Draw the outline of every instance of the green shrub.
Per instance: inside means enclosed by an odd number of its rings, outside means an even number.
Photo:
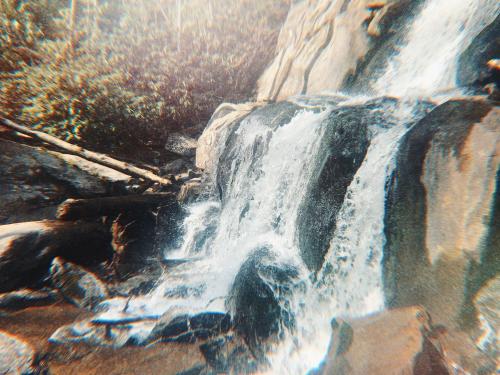
[[[272,57],[279,29],[287,10],[287,2],[272,0],[182,0],[181,25],[175,0],[137,0],[101,2],[96,8],[93,0],[89,4],[81,2],[78,13],[77,36],[74,52],[68,46],[68,29],[69,11],[62,8],[53,22],[51,34],[58,36],[36,41],[36,51],[43,58],[37,63],[23,61],[20,69],[11,72],[2,80],[0,110],[12,117],[66,139],[101,151],[131,155],[132,150],[146,158],[150,160],[153,151],[158,155],[169,132],[180,131],[197,136],[216,106],[225,101],[239,102],[251,96],[257,79]]]

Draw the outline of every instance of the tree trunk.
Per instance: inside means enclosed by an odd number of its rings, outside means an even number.
[[[0,117],[0,123],[5,126],[15,130],[19,132],[30,136],[57,147],[67,152],[81,157],[87,160],[103,165],[134,177],[141,178],[145,180],[159,183],[166,186],[173,185],[171,181],[165,178],[158,176],[151,172],[112,158],[106,155],[84,149],[84,148],[74,145],[39,131],[32,130],[24,126],[17,124],[10,120]]]
[[[86,199],[69,199],[63,202],[59,207],[57,213],[57,218],[61,220],[71,220],[87,218],[96,218],[104,216],[114,216],[122,213],[135,212],[144,212],[155,208],[163,204],[170,204],[176,201],[176,195],[172,193],[158,193],[154,194],[133,195],[109,197]]]
[[[76,45],[77,35],[76,36],[77,30],[76,31],[77,23],[77,16],[78,4],[78,0],[71,0],[70,26],[70,33],[69,40],[71,57],[73,58]]]

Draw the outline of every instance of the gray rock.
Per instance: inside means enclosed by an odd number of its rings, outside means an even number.
[[[154,286],[158,279],[158,275],[154,274],[143,274],[134,276],[118,284],[113,286],[113,292],[119,295],[126,296],[144,294],[148,293]]]
[[[17,291],[6,293],[0,294],[0,309],[4,309],[11,310],[21,309],[32,306],[41,306],[50,304],[56,301],[58,297],[54,291],[50,290],[42,290],[22,289]]]
[[[482,30],[460,56],[458,61],[457,80],[460,85],[482,85],[499,79],[499,73],[497,69],[490,69],[487,64],[490,59],[498,58],[498,53],[500,49],[500,39],[498,36],[500,32],[500,14],[492,23]]]
[[[196,199],[203,191],[203,186],[200,178],[193,178],[193,179],[186,181],[181,187],[180,191],[178,195],[178,200],[183,203],[190,203],[196,200]]]
[[[229,314],[218,312],[204,312],[193,315],[184,314],[180,309],[172,309],[163,314],[152,331],[148,341],[179,342],[194,342],[198,339],[206,339],[215,336],[219,334],[228,332],[231,327],[231,318]]]
[[[165,145],[165,150],[169,151],[182,156],[191,157],[195,156],[197,144],[197,141],[194,139],[179,133],[173,133],[169,135],[169,136]]]
[[[276,338],[283,327],[293,328],[295,321],[295,317],[281,299],[287,299],[287,293],[291,293],[294,287],[298,286],[297,280],[298,272],[293,266],[277,265],[275,257],[266,247],[254,251],[242,265],[234,281],[227,303],[230,311],[234,312],[234,328],[245,340],[252,349],[259,351],[263,349],[262,345],[266,340]]]
[[[179,158],[172,161],[168,163],[164,166],[161,169],[161,173],[164,175],[168,175],[172,174],[174,175],[182,173],[189,169],[193,167],[193,163],[190,161],[183,158]]]
[[[66,262],[60,258],[55,258],[52,263],[50,272],[53,285],[59,290],[65,299],[79,307],[88,309],[92,309],[105,299],[108,298],[108,292],[105,284],[101,281],[93,274],[78,266],[70,262]]]
[[[478,314],[478,319],[480,323],[481,334],[477,340],[477,344],[483,351],[488,352],[496,359],[500,353],[498,338],[500,337],[500,276],[497,276],[482,287],[474,299],[474,304]]]
[[[0,374],[4,375],[31,374],[35,371],[34,366],[35,354],[34,349],[24,342],[12,335],[6,332],[0,331]]]
[[[102,324],[94,322],[93,319],[90,319],[59,327],[48,340],[52,343],[62,345],[77,343],[84,343],[96,346],[104,346],[118,348],[131,344],[138,345],[144,344],[154,325],[151,320],[112,323],[108,324]]]
[[[63,154],[2,139],[0,143],[0,224],[45,219],[55,215],[56,206],[67,198],[76,195],[83,198],[116,193],[125,193],[131,177],[124,174],[85,160],[77,156]]]

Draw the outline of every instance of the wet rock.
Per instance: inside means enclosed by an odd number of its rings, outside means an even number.
[[[498,358],[500,351],[499,345],[500,343],[500,276],[497,276],[484,285],[477,294],[474,300],[474,305],[477,311],[480,327],[481,334],[476,340],[476,342],[483,351],[490,353],[492,358]]]
[[[198,146],[196,152],[196,167],[202,170],[209,172],[214,168],[218,160],[218,146],[224,144],[230,130],[240,121],[245,117],[254,109],[262,105],[264,103],[249,103],[237,104],[222,103],[216,110],[212,116],[207,126],[198,140]]]
[[[47,289],[38,290],[26,289],[22,289],[17,291],[6,293],[0,294],[0,309],[14,310],[21,309],[33,306],[42,306],[51,304],[58,300],[58,294],[51,290]]]
[[[500,220],[500,136],[499,109],[483,97],[449,101],[436,108],[413,127],[403,139],[398,153],[395,171],[389,186],[385,217],[385,231],[387,242],[384,251],[384,287],[386,302],[391,308],[419,304],[426,308],[435,321],[449,327],[459,327],[470,332],[477,330],[478,323],[473,303],[474,296],[485,283],[500,272],[498,250],[500,245],[498,231]],[[478,372],[483,360],[469,335],[452,330],[450,334],[451,342],[449,352],[457,351],[456,362],[473,373]]]
[[[203,191],[203,187],[202,182],[200,178],[194,178],[185,182],[181,187],[181,189],[178,195],[178,200],[183,203],[191,203],[195,201],[197,197],[201,195]]]
[[[225,313],[213,312],[205,312],[190,316],[186,314],[176,315],[175,311],[169,311],[162,316],[156,324],[149,338],[150,341],[177,342],[194,342],[198,340],[205,340],[211,337],[227,332],[231,327],[231,316]]]
[[[0,374],[7,375],[11,375],[24,374],[22,375],[35,374],[36,369],[34,365],[35,357],[34,349],[32,348],[26,343],[14,336],[0,330]]]
[[[229,335],[210,340],[202,344],[199,348],[211,370],[216,373],[223,373],[240,374],[253,373],[257,371],[258,363],[246,344],[238,336],[229,334]]]
[[[173,133],[169,135],[165,145],[165,150],[183,156],[187,157],[191,157],[195,156],[197,144],[196,140],[180,133]]]
[[[307,199],[301,204],[298,228],[298,235],[301,254],[306,265],[312,270],[317,270],[321,267],[325,253],[329,250],[329,244],[336,227],[336,217],[345,199],[345,194],[365,156],[370,142],[370,126],[377,124],[383,124],[390,127],[393,121],[388,114],[398,102],[390,99],[382,99],[361,105],[337,107],[333,110],[323,124],[326,129],[319,153],[324,156],[314,168],[308,187]]]
[[[82,321],[62,326],[53,333],[49,339],[49,342],[56,344],[65,344],[78,343],[80,342],[92,345],[104,345],[109,341],[106,326],[97,326],[93,324],[88,320]]]
[[[286,298],[291,294],[298,275],[297,270],[292,266],[273,263],[275,258],[267,248],[255,250],[242,265],[235,279],[227,302],[230,310],[234,312],[234,323],[235,329],[245,340],[252,349],[256,349],[260,343],[279,333],[282,327],[292,328],[294,322],[294,318],[287,306]]]
[[[407,308],[383,312],[369,317],[348,321],[336,320],[332,325],[333,331],[329,350],[323,364],[317,373],[326,375],[335,374],[370,374],[375,375],[398,374],[429,375],[448,375],[452,369],[451,364],[447,362],[446,354],[443,345],[444,341],[439,332],[434,332],[430,319],[426,311],[419,307],[407,307]]]
[[[497,36],[500,35],[500,14],[493,22],[482,30],[460,56],[458,61],[457,78],[458,83],[463,86],[476,85],[484,85],[488,83],[500,84],[500,71],[492,66],[488,64],[489,61],[499,57],[500,45],[500,38]]]
[[[138,295],[142,295],[146,294],[152,290],[156,284],[160,275],[153,272],[153,274],[142,274],[134,276],[124,281],[119,283],[112,286],[113,293],[127,297],[127,296]]]
[[[117,348],[121,348],[127,345],[144,345],[155,323],[151,320],[126,320],[113,322],[109,320],[105,323],[100,323],[95,317],[78,322],[63,326],[56,330],[49,339],[50,342],[61,345],[69,345],[79,343],[83,343],[94,346],[103,346]]]
[[[193,367],[183,371],[175,373],[177,374],[175,375],[203,375],[207,374],[207,370],[206,365],[205,365],[200,364]]]
[[[88,309],[92,309],[108,297],[108,293],[106,285],[93,274],[78,266],[72,263],[65,261],[60,258],[55,258],[52,263],[50,275],[53,286],[58,289],[64,298],[68,301],[79,307]]]

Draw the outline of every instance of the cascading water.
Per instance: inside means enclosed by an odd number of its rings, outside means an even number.
[[[303,286],[290,294],[277,296],[294,317],[294,325],[284,333],[269,355],[269,373],[301,374],[318,365],[325,355],[330,338],[330,320],[338,316],[362,316],[384,309],[381,261],[385,242],[383,221],[386,184],[394,168],[394,160],[400,141],[406,132],[422,113],[414,100],[401,101],[390,110],[381,121],[368,124],[369,146],[365,156],[346,192],[343,203],[336,216],[336,225],[321,269],[316,272],[309,270],[303,261],[297,237],[301,203],[308,198],[308,189],[322,159],[320,146],[327,121],[336,121],[332,113],[339,108],[366,104],[368,99],[336,99],[316,108],[294,110],[291,118],[276,124],[265,117],[265,113],[253,114],[240,123],[224,144],[219,144],[220,155],[227,155],[210,180],[219,185],[223,174],[224,186],[213,186],[212,199],[192,205],[185,223],[185,234],[182,248],[165,253],[167,258],[175,259],[177,263],[151,294],[128,302],[127,314],[157,317],[170,309],[191,313],[202,311],[225,311],[231,307],[227,300],[240,268],[255,250],[264,248],[271,252],[276,266],[289,265],[295,269]],[[439,92],[454,89],[458,56],[484,26],[493,20],[500,10],[499,2],[492,0],[428,0],[407,30],[400,52],[389,60],[386,71],[371,85],[377,96],[388,95],[431,98]],[[116,309],[125,309],[121,304]]]
[[[500,9],[499,1],[493,0],[430,0],[425,2],[421,12],[406,31],[405,44],[399,48],[399,53],[388,62],[386,69],[379,79],[374,82],[373,87],[377,94],[400,96],[413,96],[430,97],[442,92],[456,93],[456,74],[459,55],[480,31],[494,20]]]

